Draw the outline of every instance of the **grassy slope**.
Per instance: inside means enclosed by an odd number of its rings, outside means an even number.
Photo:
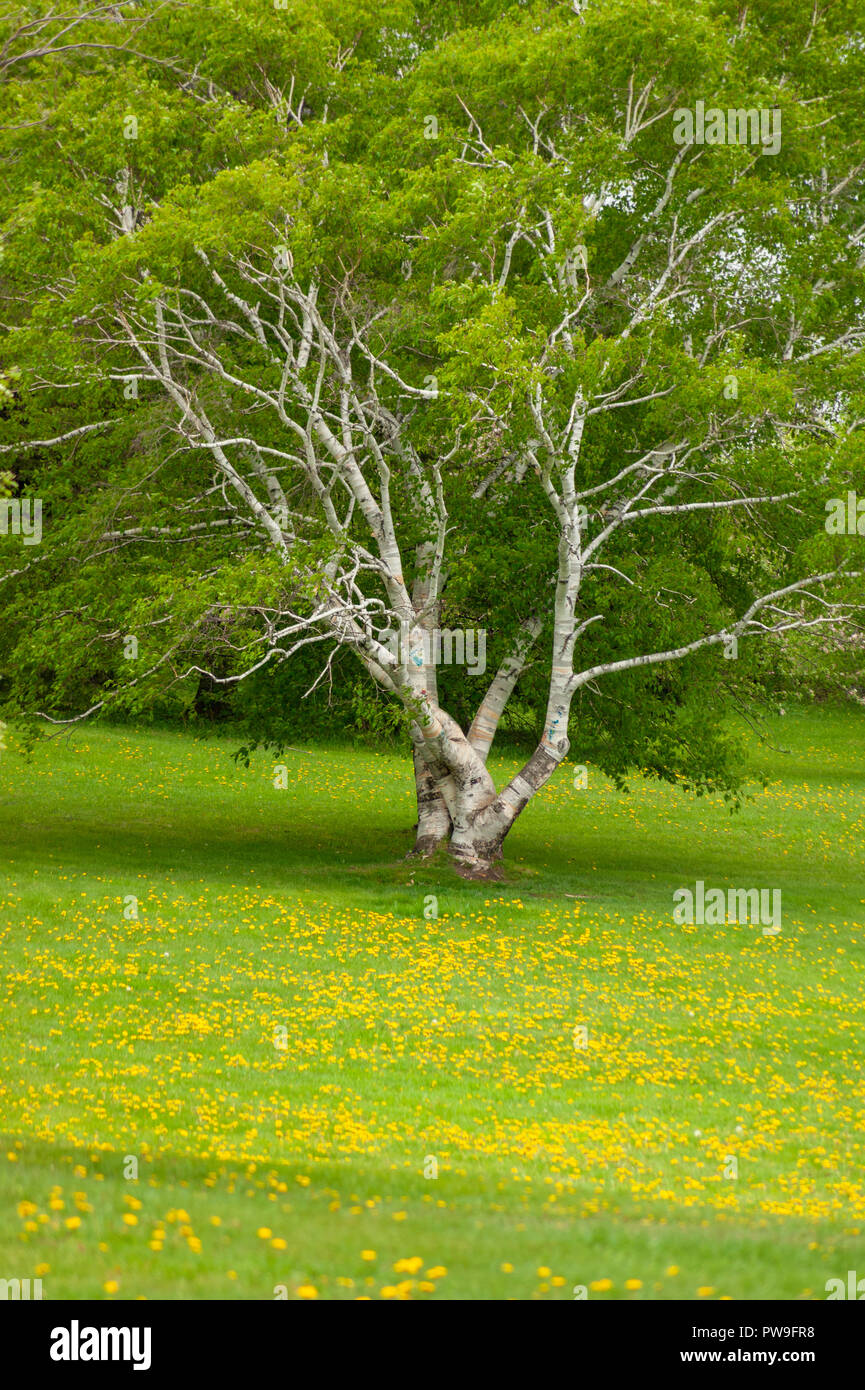
[[[235,771],[228,743],[91,728],[39,751],[29,766],[9,751],[0,762],[2,1012],[0,1016],[0,1277],[43,1275],[44,1297],[273,1298],[275,1286],[317,1297],[571,1298],[578,1283],[594,1298],[824,1297],[825,1279],[865,1270],[862,1084],[864,717],[821,712],[772,721],[773,738],[789,752],[760,753],[771,783],[740,816],[647,783],[622,797],[592,768],[588,790],[574,790],[568,769],[526,814],[509,842],[509,880],[495,887],[459,882],[446,867],[404,864],[413,812],[409,769],[391,753],[321,749],[286,754],[290,789],[275,790],[265,760]],[[710,886],[783,889],[783,931],[771,939],[756,925],[674,926],[671,893],[701,877]],[[139,921],[123,918],[127,895],[139,898]],[[574,1026],[588,1029],[588,1048],[574,1048]]]

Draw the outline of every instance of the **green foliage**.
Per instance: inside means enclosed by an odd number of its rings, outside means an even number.
[[[537,434],[526,395],[534,387],[561,424],[575,396],[639,379],[639,402],[588,422],[578,484],[588,490],[640,455],[647,440],[692,438],[710,422],[724,440],[706,464],[732,492],[798,492],[797,505],[763,517],[746,509],[650,520],[617,532],[604,559],[634,583],[586,575],[579,616],[601,615],[580,640],[585,666],[693,639],[741,614],[755,591],[862,552],[861,538],[825,533],[825,498],[864,488],[862,353],[784,357],[783,324],[819,344],[860,323],[864,276],[847,244],[863,215],[861,181],[852,179],[837,217],[814,216],[817,189],[856,165],[863,146],[861,17],[851,0],[828,7],[811,33],[811,7],[778,0],[742,11],[732,0],[594,0],[581,15],[558,3],[357,4],[216,0],[206,8],[145,3],[127,49],[108,48],[130,7],[88,22],[89,47],[16,64],[0,85],[0,281],[6,329],[0,348],[0,443],[55,437],[100,420],[106,427],[57,447],[20,452],[0,475],[0,495],[42,498],[47,542],[21,566],[19,538],[0,536],[2,703],[8,710],[69,714],[97,704],[114,717],[235,718],[248,739],[277,742],[313,725],[398,737],[401,720],[361,687],[348,658],[338,658],[306,701],[329,656],[327,643],[301,649],[284,669],[278,649],[250,679],[239,682],[271,610],[310,607],[306,568],[325,565],[334,552],[301,481],[291,478],[290,501],[297,520],[291,561],[279,565],[261,534],[213,525],[211,465],[179,437],[170,405],[144,377],[127,391],[139,363],[105,334],[103,311],[125,303],[132,314],[211,290],[203,251],[237,292],[230,256],[268,267],[284,242],[300,279],[318,281],[329,313],[344,316],[343,287],[381,310],[379,346],[411,385],[436,377],[439,395],[415,408],[405,429],[422,458],[457,440],[446,474],[451,556],[442,625],[486,628],[490,668],[501,660],[532,605],[548,610],[558,542],[537,480],[512,476],[507,460]],[[792,682],[831,695],[860,682],[861,651],[810,635],[765,647],[743,642],[736,662],[712,649],[679,666],[628,672],[580,694],[573,734],[619,782],[633,769],[732,796],[739,758],[723,718]],[[524,241],[514,245],[506,287],[497,288],[510,229],[554,215],[563,259],[584,246],[587,283],[604,285],[641,234],[638,267],[647,284],[663,270],[673,217],[680,244],[736,207],[736,242],[713,241],[688,299],[662,305],[632,326],[627,298],[614,288],[542,364],[537,346],[561,316],[560,301]],[[672,206],[651,219],[675,150],[670,110],[695,103],[782,108],[784,142],[772,159],[735,145],[708,146],[681,174]],[[257,418],[249,396],[203,379],[193,383],[218,427],[280,448],[285,431]],[[535,733],[542,718],[551,633],[545,629],[506,728]],[[255,342],[225,335],[219,347],[238,378],[273,388],[279,370]],[[443,668],[441,698],[459,720],[470,721],[483,685]],[[655,119],[629,141],[621,138],[628,106],[649,82]],[[404,511],[406,564],[420,532],[403,475],[391,483]],[[736,330],[702,359],[692,349],[732,316]],[[467,134],[482,129],[489,159],[463,158]],[[815,401],[829,408],[823,432],[801,425]],[[174,533],[195,509],[203,529],[187,542]],[[399,387],[378,381],[385,400],[400,408]],[[506,482],[475,495],[497,468]]]

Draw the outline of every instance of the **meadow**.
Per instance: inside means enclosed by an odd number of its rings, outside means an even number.
[[[197,740],[185,732],[85,726],[19,757],[13,730],[0,757],[0,1124],[0,1277],[41,1277],[45,1299],[572,1299],[583,1288],[590,1299],[824,1299],[827,1279],[865,1268],[865,1156],[862,1071],[865,916],[865,712],[795,708],[768,721],[769,745],[751,739],[752,799],[733,817],[721,802],[635,778],[627,795],[590,766],[587,788],[575,788],[571,764],[532,804],[507,842],[502,882],[465,883],[444,864],[407,861],[414,811],[410,762],[391,749],[314,745],[284,753],[288,787],[274,787],[273,762],[260,753],[238,768],[230,739]],[[775,936],[753,923],[675,924],[672,893],[699,880],[718,887],[781,889],[784,923]],[[511,751],[490,760],[497,776],[518,766]]]

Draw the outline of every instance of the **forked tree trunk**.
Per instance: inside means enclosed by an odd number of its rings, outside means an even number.
[[[523,622],[513,648],[494,676],[467,735],[439,704],[435,666],[431,663],[415,676],[414,687],[422,700],[424,717],[412,726],[417,805],[416,840],[412,855],[429,858],[445,844],[458,871],[466,877],[496,877],[496,864],[501,858],[504,839],[529,799],[544,784],[568,750],[567,736],[557,734],[558,716],[521,772],[499,793],[485,763],[503,711],[542,627],[536,615]],[[416,587],[415,600],[420,603],[424,596]]]
[[[451,718],[440,710],[440,717],[447,730],[449,765],[418,741],[413,749],[418,816],[413,856],[430,858],[445,845],[458,872],[467,878],[497,877],[497,862],[501,860],[503,842],[522,810],[552,775],[567,750],[567,742],[560,739],[555,747],[540,745],[515,778],[499,795],[480,755]]]

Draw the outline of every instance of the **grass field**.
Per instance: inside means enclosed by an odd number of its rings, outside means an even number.
[[[289,788],[277,790],[264,756],[237,770],[230,743],[173,733],[86,728],[21,760],[9,733],[0,765],[2,1011],[0,1015],[0,1277],[42,1277],[44,1298],[572,1299],[577,1284],[593,1299],[825,1298],[825,1280],[865,1268],[863,1052],[865,714],[797,710],[768,724],[775,747],[752,750],[770,780],[739,815],[640,780],[622,796],[594,769],[578,791],[567,767],[523,817],[507,845],[507,879],[494,885],[462,882],[445,866],[406,863],[414,817],[410,766],[390,751],[315,747],[285,754]],[[701,878],[708,886],[782,889],[783,929],[767,937],[759,924],[676,925],[671,894]],[[512,755],[493,760],[495,774],[518,765]]]

